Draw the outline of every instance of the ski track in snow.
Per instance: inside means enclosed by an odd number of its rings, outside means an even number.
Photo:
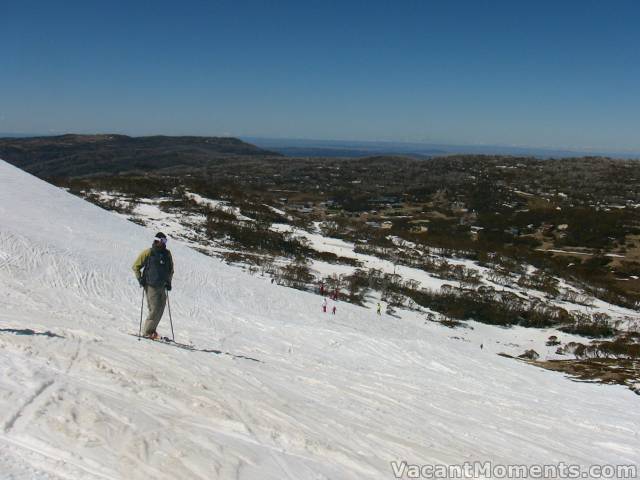
[[[0,474],[1,478],[176,479],[340,479],[393,478],[390,460],[414,463],[460,463],[479,459],[508,464],[567,463],[582,464],[639,464],[640,456],[638,397],[624,387],[572,382],[559,373],[545,371],[496,355],[499,351],[522,352],[533,339],[542,340],[549,334],[544,330],[503,329],[469,322],[473,329],[452,330],[424,321],[418,314],[402,312],[399,319],[340,302],[336,317],[320,313],[318,296],[270,284],[172,241],[170,246],[177,265],[171,302],[177,341],[259,359],[262,363],[212,353],[187,351],[136,339],[141,295],[130,268],[135,256],[148,245],[154,233],[91,205],[0,161]],[[49,331],[59,336],[17,335],[7,329]],[[170,331],[166,312],[159,331],[165,335]]]

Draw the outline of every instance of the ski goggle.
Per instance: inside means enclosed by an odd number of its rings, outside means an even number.
[[[155,237],[154,240],[155,241],[160,243],[165,246],[166,246],[168,240],[165,236],[165,238],[159,237]]]

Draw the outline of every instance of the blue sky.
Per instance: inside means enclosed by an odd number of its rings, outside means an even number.
[[[103,132],[254,136],[329,139],[413,141],[436,143],[521,145],[640,152],[640,2],[633,0],[443,1],[129,1],[6,1],[0,4],[0,132],[32,133]]]

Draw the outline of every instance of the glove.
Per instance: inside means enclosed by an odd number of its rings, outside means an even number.
[[[169,282],[167,282],[166,285],[166,289],[167,291],[171,291],[172,287],[171,283]]]
[[[138,279],[138,280],[140,287],[144,287],[146,286],[146,282],[144,278],[140,277],[142,278]]]

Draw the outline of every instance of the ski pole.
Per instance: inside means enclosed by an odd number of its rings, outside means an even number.
[[[169,296],[169,292],[167,289],[167,303],[169,315],[170,322],[172,334],[172,340],[175,342],[174,330],[173,329],[172,318],[170,305]]]
[[[141,334],[142,322],[143,312],[144,298],[145,292],[143,287],[142,292],[141,311],[140,318],[139,335],[139,339],[140,341]]]

